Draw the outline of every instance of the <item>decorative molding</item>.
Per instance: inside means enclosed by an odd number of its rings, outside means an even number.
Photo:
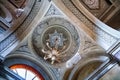
[[[66,62],[66,68],[71,68],[75,65],[80,61],[81,57],[80,53],[77,52],[71,59]]]
[[[58,15],[63,15],[59,9],[54,5],[56,4],[51,3],[49,8],[46,14],[45,15],[45,16],[49,16]]]
[[[86,6],[87,5],[90,9],[96,10],[94,9],[99,9],[100,7],[100,0],[82,0]]]
[[[22,6],[25,2],[27,0],[9,0],[14,6],[18,8],[22,7]]]
[[[108,10],[111,5],[109,4],[108,3],[106,0],[79,0],[79,3],[83,4],[83,6],[95,16],[98,18],[101,18],[99,17],[103,16],[104,13]],[[75,0],[74,2],[76,3]],[[73,3],[73,0],[72,1]]]
[[[10,28],[6,30],[7,31],[2,34],[0,34],[0,38],[1,36],[0,41],[0,42],[4,40],[6,38],[11,34],[15,32],[15,30],[19,28],[21,25],[22,27],[23,22],[27,19],[27,16],[28,18],[32,10],[32,8],[33,8],[35,4],[35,0],[33,1],[34,0],[30,0],[26,3],[26,7],[25,5],[24,9],[16,9],[17,8],[13,9],[15,11],[12,11],[10,10],[10,13],[14,12],[14,15],[10,15],[15,19],[11,19],[13,20],[9,22],[9,25],[8,22],[4,23],[6,21],[2,22],[7,25],[9,28],[10,26]],[[12,9],[12,4],[11,4],[7,1],[3,1],[3,4],[7,9]],[[17,10],[18,14],[16,14],[16,10]],[[10,19],[10,16],[7,17]],[[8,3],[9,6],[7,6]],[[29,5],[29,10],[28,8]],[[10,5],[10,8],[9,7]],[[7,13],[8,15],[8,12]]]
[[[1,54],[8,48],[12,45],[18,40],[19,40],[18,36],[22,35],[20,34],[22,33],[27,29],[29,25],[33,20],[36,15],[40,9],[41,5],[40,4],[42,3],[39,3],[36,1],[31,12],[21,26],[16,29],[18,30],[16,30],[5,39],[4,40],[0,42],[0,54]],[[8,53],[7,52],[7,54],[8,54]]]
[[[0,42],[0,54],[2,54],[2,51],[6,50],[6,49],[8,46],[9,45],[13,43],[17,38],[17,37],[13,32],[13,34],[7,37],[8,38]]]
[[[17,53],[21,53],[19,52],[26,53],[30,54],[31,52],[28,47],[28,43],[27,40],[23,43],[25,44],[23,44],[14,52]]]
[[[85,43],[83,50],[84,51],[86,51],[88,49],[95,48],[96,47],[97,49],[97,45],[91,41],[89,40],[85,40],[85,41],[84,45]]]
[[[46,45],[46,41],[49,33],[53,33],[55,29],[56,30],[59,31],[57,32],[64,34],[62,35],[66,37],[63,38],[67,39],[64,44],[65,45],[65,49],[62,50],[59,56],[59,58],[60,62],[57,62],[53,65],[58,66],[60,65],[58,64],[63,64],[67,61],[74,55],[75,55],[79,48],[80,44],[80,39],[77,31],[75,27],[68,21],[62,18],[56,17],[53,17],[49,18],[41,22],[36,28],[32,34],[30,41],[31,42],[32,42],[31,46],[34,48],[32,49],[35,53],[41,57],[44,57],[45,54],[42,51],[43,47],[45,50],[45,51],[49,50]],[[61,47],[60,47],[61,49],[60,50],[63,48]],[[49,60],[48,63],[50,63]]]
[[[114,44],[117,40],[117,38],[111,35],[103,30],[95,24],[88,19],[76,6],[72,3],[72,0],[62,0],[65,5],[77,18],[87,26],[88,26],[88,28],[94,32],[97,36],[97,37],[96,41],[97,40],[103,41],[101,42],[106,43],[104,44],[108,46],[106,47],[109,47]]]

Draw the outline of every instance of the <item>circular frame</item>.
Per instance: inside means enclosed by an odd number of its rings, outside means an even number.
[[[65,76],[64,74],[63,80],[78,80],[79,74],[82,74],[80,73],[84,71],[82,71],[84,67],[84,66],[98,62],[100,63],[98,67],[103,64],[104,64],[104,61],[106,64],[106,60],[109,60],[109,58],[107,54],[106,55],[104,51],[98,51],[100,52],[96,51],[92,51],[90,52],[89,52],[81,56],[82,58],[77,64],[77,65],[73,66],[75,67],[70,70],[71,71],[66,71]],[[68,72],[70,73],[67,73]]]
[[[46,32],[43,32],[47,30],[45,29],[50,29],[52,27],[57,26],[62,28],[66,30],[69,34],[71,40],[69,41],[71,41],[67,49],[63,51],[64,53],[63,55],[63,52],[60,56],[60,62],[61,63],[57,62],[53,65],[63,64],[67,62],[70,58],[76,54],[80,46],[80,39],[78,34],[79,34],[76,29],[75,26],[70,23],[70,22],[63,18],[59,17],[51,17],[47,18],[40,22],[39,24],[35,29],[30,37],[29,41],[30,43],[30,45],[29,45],[33,53],[35,53],[38,57],[42,57],[43,59],[44,55],[43,52],[40,50],[45,46],[39,47],[41,46],[34,47],[37,45],[41,45],[43,41],[41,43],[40,39],[41,39],[40,37],[44,35],[42,34]],[[49,60],[46,62],[50,63]]]
[[[36,79],[40,80],[44,80],[43,76],[35,69],[32,67],[28,65],[22,64],[15,64],[9,67],[11,68],[9,69],[14,70],[12,71],[16,73],[23,78],[27,79],[28,80],[28,78],[31,80],[35,80],[33,79],[37,80]],[[28,76],[29,74],[29,78]],[[21,75],[21,73],[22,73],[22,74]]]
[[[40,61],[37,61],[36,58],[35,58],[32,56],[25,54],[13,54],[8,56],[7,57],[4,61],[4,65],[10,68],[10,67],[14,65],[21,64],[25,65],[30,66],[40,73],[41,75],[42,77],[43,75],[44,80],[54,80],[55,78],[54,73],[53,75],[50,69],[50,68],[45,65],[42,64],[45,64]]]

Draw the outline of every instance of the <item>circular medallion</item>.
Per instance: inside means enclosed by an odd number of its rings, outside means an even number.
[[[50,18],[48,19],[47,19],[41,22],[35,29],[32,34],[31,40],[33,49],[35,53],[41,57],[45,60],[52,64],[63,63],[70,59],[78,50],[80,43],[79,45],[80,41],[79,36],[76,29],[75,28],[71,23],[64,19],[60,18]]]

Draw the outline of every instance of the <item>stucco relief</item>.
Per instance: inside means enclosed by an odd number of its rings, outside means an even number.
[[[76,29],[75,28],[71,23],[66,20],[62,18],[61,18],[53,17],[55,18],[50,18],[43,21],[39,24],[33,32],[31,39],[32,41],[32,45],[35,52],[35,53],[41,57],[42,57],[47,61],[52,64],[60,63],[64,63],[68,60],[73,56],[75,55],[79,48],[80,44],[80,39]]]
[[[47,16],[58,15],[62,15],[62,14],[56,7],[53,3],[51,3],[49,8],[46,14],[44,15]]]
[[[51,64],[54,64],[55,61],[60,62],[59,60],[59,56],[62,52],[67,46],[68,45],[64,42],[68,40],[66,38],[65,40],[63,33],[58,33],[56,29],[55,29],[54,33],[50,34],[47,32],[48,33],[45,33],[49,35],[48,39],[44,39],[47,41],[45,42],[48,49],[46,51],[43,47],[42,52],[45,53],[44,59],[47,60],[47,59],[51,59]]]
[[[23,4],[24,6],[24,4],[26,0],[9,0],[10,2],[18,8],[20,8]]]
[[[72,0],[62,0],[65,5],[75,16],[87,26],[88,26],[88,28],[94,32],[96,34],[97,38],[97,39],[102,40],[102,43],[103,41],[106,45],[110,47],[112,45],[118,40],[113,36],[109,34],[100,28],[95,24],[88,19],[75,5],[75,3],[74,5]]]
[[[21,32],[22,33],[27,29],[29,25],[33,20],[36,15],[40,9],[41,3],[36,1],[34,5],[33,6],[33,10],[32,8],[31,12],[24,22],[23,22],[21,26],[19,27],[12,33],[6,38],[0,42],[0,54],[5,55],[1,53],[3,53],[3,52],[16,42],[19,38],[17,37],[21,36]],[[31,1],[31,3],[33,2],[35,1]]]
[[[108,10],[106,9],[110,9],[108,8],[112,5],[107,3],[109,2],[105,0],[79,0],[80,3],[89,11],[95,16],[100,19],[102,15],[103,17],[104,13]],[[73,2],[74,0],[71,1]]]
[[[91,9],[99,9],[100,7],[100,0],[81,0]]]

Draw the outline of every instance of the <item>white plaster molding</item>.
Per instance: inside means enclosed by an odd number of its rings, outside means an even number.
[[[78,62],[81,58],[80,53],[77,52],[71,59],[66,62],[66,68],[70,68],[74,66],[74,65],[78,63]]]

